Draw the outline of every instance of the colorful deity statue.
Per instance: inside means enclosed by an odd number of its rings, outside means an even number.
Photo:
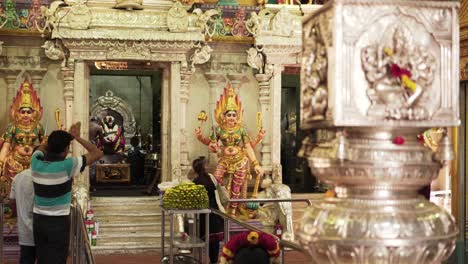
[[[97,146],[103,151],[105,155],[112,155],[120,152],[125,149],[125,140],[123,128],[116,123],[114,117],[110,114],[106,116],[101,121],[101,126],[102,130],[98,137],[97,142]]]
[[[36,92],[29,81],[25,80],[18,91],[10,108],[10,114],[11,122],[8,126],[6,131],[0,139],[0,172],[1,176],[0,189],[0,194],[8,193],[10,188],[11,182],[16,174],[30,167],[30,160],[34,147],[39,144],[45,139],[44,130],[40,123],[43,114],[43,110]]]
[[[44,19],[42,18],[41,9],[41,1],[39,0],[32,0],[31,7],[29,10],[29,14],[27,18],[26,28],[30,29],[34,29],[39,28],[37,27],[43,28],[45,23]]]
[[[12,0],[5,0],[5,9],[4,13],[2,17],[0,17],[0,28],[4,27],[5,28],[19,28],[20,26],[20,19],[17,13],[16,8],[16,3]]]
[[[230,199],[246,198],[247,183],[250,177],[250,164],[254,167],[258,179],[261,178],[264,172],[255,155],[253,148],[263,139],[264,131],[260,128],[259,134],[252,141],[242,123],[243,108],[238,96],[234,91],[229,82],[216,105],[215,114],[215,118],[218,125],[212,132],[211,136],[207,138],[202,135],[201,128],[197,128],[195,131],[197,139],[209,147],[210,151],[218,154],[219,160],[214,173],[216,180],[222,185],[226,186]],[[231,215],[236,215],[240,210],[242,215],[246,215],[243,211],[244,207],[239,207],[237,203],[231,202],[226,211]]]

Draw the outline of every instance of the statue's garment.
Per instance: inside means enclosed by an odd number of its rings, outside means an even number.
[[[99,137],[97,146],[107,154],[113,154],[119,151],[120,150],[124,150],[125,146],[125,139],[123,136],[123,132],[122,128],[115,124],[111,127],[106,126],[105,124],[101,127],[103,127],[103,134],[102,138],[100,138]],[[109,137],[112,136],[114,137]]]
[[[226,172],[231,179],[228,181],[227,188],[231,194],[230,199],[236,199],[240,198],[242,189],[248,170],[249,161],[245,153],[244,148],[245,145],[250,143],[250,138],[247,133],[246,129],[240,126],[237,126],[231,129],[222,127],[218,127],[215,132],[216,139],[211,140],[220,140],[223,145],[221,154],[214,175],[219,182],[222,182],[222,179]],[[232,147],[234,155],[226,155]],[[238,203],[231,203],[231,208],[236,208]]]
[[[19,148],[30,148],[31,154],[34,146],[40,144],[44,136],[44,130],[40,124],[34,128],[29,130],[18,127],[13,124],[10,124],[7,129],[5,133],[3,134],[2,139],[5,142],[11,143],[9,151],[5,161],[5,173],[8,178],[11,179],[18,173],[30,167],[30,155],[23,155],[18,152]]]

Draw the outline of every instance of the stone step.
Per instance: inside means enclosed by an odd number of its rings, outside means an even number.
[[[112,223],[108,223],[106,224],[100,225],[99,230],[100,234],[104,235],[109,234],[116,234],[122,233],[120,234],[135,233],[146,233],[150,232],[155,233],[160,233],[161,231],[161,224],[159,223],[137,223],[133,224],[125,223],[120,224]],[[165,227],[166,232],[169,232],[169,226]]]
[[[126,204],[106,205],[98,205],[92,204],[92,207],[93,211],[105,212],[109,211],[116,212],[128,212],[149,211],[160,212],[161,210],[159,203],[137,203],[130,205]]]
[[[132,205],[140,203],[159,204],[161,199],[157,196],[145,196],[143,197],[93,197],[91,200],[91,205],[94,206],[105,205],[103,206],[125,205]]]
[[[102,234],[98,235],[97,239],[97,243],[101,245],[115,245],[124,243],[128,243],[133,244],[131,243],[152,244],[161,244],[161,233],[156,233],[148,232],[146,233],[141,233],[133,234],[135,233],[115,234]],[[169,232],[165,233],[165,238],[169,237]]]
[[[158,243],[144,243],[146,244],[138,243],[116,243],[112,245],[101,245],[98,240],[98,245],[91,247],[93,254],[97,255],[124,254],[157,254],[161,253],[161,246],[160,242]]]
[[[105,214],[95,213],[95,218],[98,222],[103,223],[114,223],[118,224],[129,223],[160,223],[161,219],[161,214],[155,213],[143,213],[133,214],[129,213],[125,214],[111,214],[113,213]]]

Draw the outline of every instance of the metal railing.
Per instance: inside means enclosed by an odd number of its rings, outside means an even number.
[[[2,198],[0,201],[0,263],[4,263],[4,239],[3,235],[4,225],[4,202]]]
[[[75,200],[71,206],[71,223],[70,246],[70,255],[72,264],[95,264],[94,256],[93,256],[84,219],[83,213],[79,204]]]
[[[279,238],[275,235],[269,232],[260,229],[247,223],[240,220],[236,219],[231,216],[220,211],[215,209],[211,209],[211,212],[223,218],[224,222],[224,244],[226,245],[230,238],[230,222],[236,223],[236,224],[252,231],[261,232],[272,236],[279,243],[280,247],[280,253],[281,263],[285,263],[284,260],[284,249],[286,248],[298,251],[308,256],[310,254],[303,248],[299,245],[291,241],[285,240]],[[278,198],[280,199],[272,198],[267,199],[231,199],[230,202],[245,203],[249,202],[264,203],[289,202],[305,202],[308,206],[312,205],[312,201],[308,199],[297,198],[291,199],[286,199]]]

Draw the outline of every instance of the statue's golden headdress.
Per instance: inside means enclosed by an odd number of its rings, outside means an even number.
[[[36,92],[29,81],[25,80],[21,85],[19,90],[17,92],[15,98],[14,96],[13,102],[10,108],[10,116],[12,120],[16,120],[17,111],[22,108],[31,108],[34,112],[34,122],[38,122],[42,118],[43,110],[42,106],[41,106],[39,97],[38,97]]]
[[[242,105],[238,96],[235,92],[230,82],[228,82],[216,105],[215,112],[215,117],[216,121],[219,125],[223,125],[223,117],[225,112],[230,111],[236,111],[238,116],[238,122],[240,123],[242,119],[243,111]]]

